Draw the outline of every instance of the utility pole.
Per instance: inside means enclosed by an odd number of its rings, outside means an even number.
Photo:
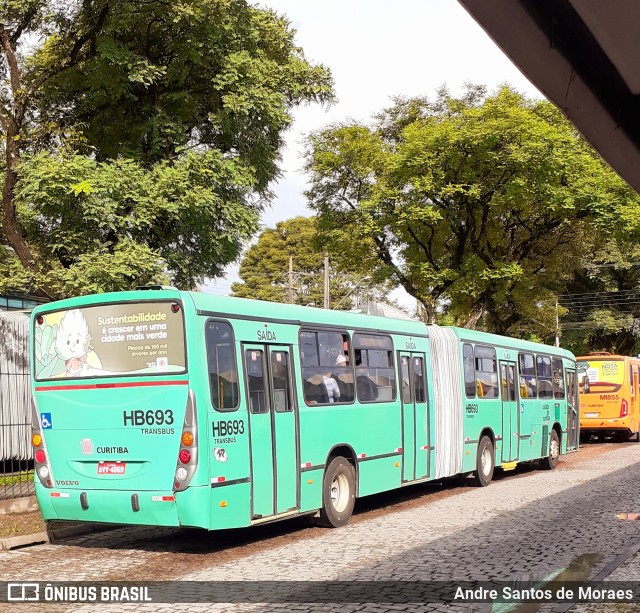
[[[325,252],[324,257],[324,307],[322,308],[328,309],[330,308],[329,291],[329,258],[327,252]]]
[[[556,299],[556,305],[555,303],[556,311],[556,332],[555,341],[556,347],[560,347],[559,336],[559,306],[557,298]]]
[[[293,256],[289,256],[288,280],[288,303],[293,305],[294,301],[293,277]]]

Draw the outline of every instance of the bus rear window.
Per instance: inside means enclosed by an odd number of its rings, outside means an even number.
[[[186,372],[185,338],[182,308],[177,302],[143,302],[139,303],[106,304],[52,312],[40,315],[35,322],[33,355],[36,380],[137,375],[150,375]]]
[[[582,361],[578,362],[578,369],[581,374],[581,383],[585,376],[591,386],[595,385],[600,390],[599,384],[611,384],[620,385],[624,383],[625,370],[623,361],[592,360],[594,361]]]

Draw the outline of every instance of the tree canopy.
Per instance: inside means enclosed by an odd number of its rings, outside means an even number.
[[[3,192],[0,241],[0,291],[41,291],[53,297],[127,287],[154,280],[166,280],[183,287],[192,287],[206,276],[214,276],[238,256],[241,244],[257,231],[259,212],[270,197],[269,182],[278,176],[279,153],[294,105],[333,100],[331,75],[325,67],[308,62],[294,40],[295,32],[285,18],[241,0],[178,0],[174,2],[126,0],[12,0],[0,6],[0,121],[4,153],[2,166]]]
[[[545,101],[531,100],[505,86],[490,96],[483,87],[469,86],[463,95],[455,98],[443,87],[432,101],[426,98],[396,99],[393,106],[378,113],[371,125],[352,122],[330,126],[309,136],[305,165],[311,181],[307,195],[311,208],[318,212],[320,229],[330,236],[337,230],[350,233],[355,258],[369,262],[373,253],[376,273],[395,279],[424,305],[431,321],[442,311],[448,322],[472,326],[477,324],[497,333],[523,334],[522,330],[536,330],[547,337],[555,328],[555,296],[571,282],[587,256],[605,236],[611,236],[620,225],[620,215],[639,217],[640,203],[636,194],[606,165],[553,105]]]
[[[316,217],[296,217],[277,223],[275,228],[265,230],[260,234],[257,242],[248,249],[241,262],[239,273],[241,281],[231,286],[234,296],[279,302],[288,302],[289,280],[289,258],[293,257],[293,303],[322,307],[324,299],[324,259],[325,253],[324,238],[319,234]],[[331,308],[347,309],[352,307],[357,296],[364,295],[369,298],[378,299],[388,288],[384,287],[373,289],[371,283],[349,269],[348,249],[338,249],[330,254],[330,280],[329,295]],[[348,237],[343,236],[343,245],[348,244]]]

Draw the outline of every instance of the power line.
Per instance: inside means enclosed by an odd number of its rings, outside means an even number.
[[[616,295],[635,294],[639,294],[639,290],[619,290],[615,291],[588,292],[576,293],[558,294],[558,298],[573,297],[579,297],[594,296],[592,297],[607,295]]]

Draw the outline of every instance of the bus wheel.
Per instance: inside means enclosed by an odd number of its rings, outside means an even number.
[[[489,436],[483,436],[479,444],[477,452],[477,457],[476,470],[474,474],[474,481],[476,485],[484,487],[489,485],[493,476],[495,465],[495,455],[493,445]]]
[[[355,472],[350,462],[341,456],[333,459],[330,463],[325,472],[323,480],[323,505],[321,509],[318,524],[325,527],[337,528],[346,525],[352,514],[355,502]]]
[[[556,430],[552,429],[550,434],[549,449],[548,457],[542,459],[540,462],[541,467],[546,470],[553,470],[557,465],[559,460],[560,450],[560,441]]]
[[[621,443],[628,442],[626,441],[630,440],[631,436],[628,432],[624,431],[620,432],[615,432],[614,435],[614,441]]]

